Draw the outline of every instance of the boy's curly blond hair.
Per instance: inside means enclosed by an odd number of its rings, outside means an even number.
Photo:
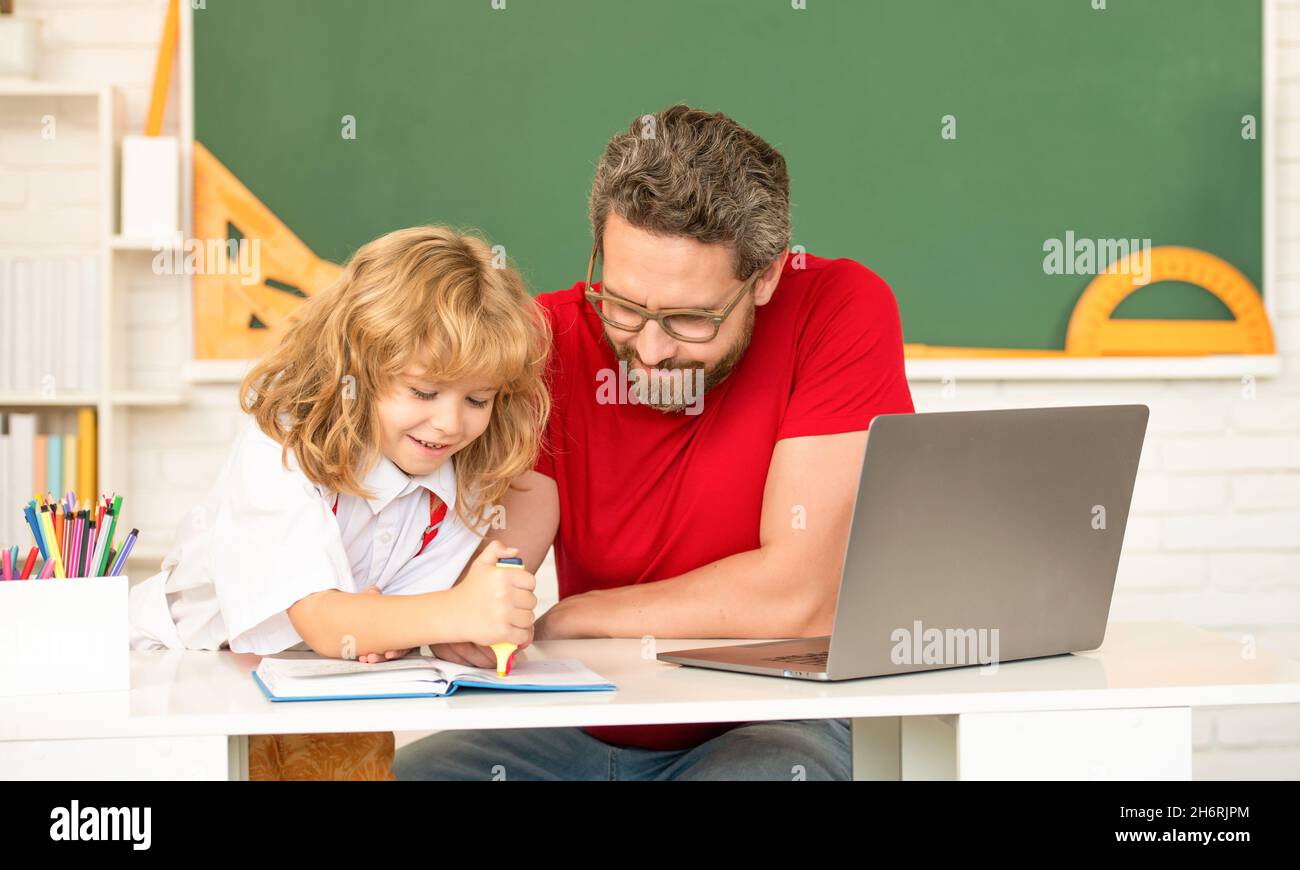
[[[276,349],[253,368],[241,385],[241,405],[267,435],[281,444],[312,482],[336,492],[368,497],[360,482],[380,453],[376,401],[396,385],[399,374],[413,364],[432,359],[429,380],[446,383],[475,378],[500,387],[486,432],[452,457],[457,477],[457,512],[468,526],[478,529],[514,479],[533,467],[550,407],[549,394],[541,377],[551,338],[545,319],[516,271],[495,259],[494,251],[480,238],[439,225],[396,230],[365,245],[354,254],[338,281],[308,300]]]

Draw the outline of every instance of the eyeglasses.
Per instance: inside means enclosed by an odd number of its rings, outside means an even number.
[[[755,282],[761,270],[750,276],[721,311],[689,308],[666,309],[658,312],[652,312],[632,302],[591,289],[595,262],[599,251],[598,244],[593,246],[586,273],[585,296],[592,304],[597,314],[604,323],[622,331],[639,332],[648,320],[655,320],[662,330],[676,340],[689,343],[702,343],[711,341],[717,336],[722,324]]]

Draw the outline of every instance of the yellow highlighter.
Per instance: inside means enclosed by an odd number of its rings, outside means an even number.
[[[509,675],[517,648],[516,644],[508,642],[500,642],[489,645],[496,657],[498,676],[505,676]],[[496,563],[499,567],[524,569],[523,559],[516,557],[505,557],[498,559]]]
[[[57,537],[54,532],[51,516],[43,505],[39,521],[40,521],[46,538],[48,559],[53,558],[55,567],[55,576],[59,579],[65,579],[66,575],[58,545]]]

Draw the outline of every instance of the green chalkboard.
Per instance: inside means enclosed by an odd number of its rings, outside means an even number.
[[[590,242],[585,205],[594,166],[608,138],[641,114],[679,102],[725,112],[781,149],[791,168],[794,243],[819,256],[851,256],[882,274],[898,296],[907,342],[983,347],[1061,348],[1070,312],[1089,277],[1045,273],[1043,244],[1051,238],[1138,239],[1199,248],[1224,258],[1262,287],[1262,138],[1242,137],[1243,116],[1262,116],[1261,0],[1110,0],[1098,11],[1091,0],[808,0],[804,10],[787,0],[514,0],[499,10],[488,0],[211,0],[194,12],[195,136],[320,256],[342,263],[360,243],[396,227],[434,221],[475,228],[506,248],[535,293],[566,287],[581,278]],[[1115,316],[1222,319],[1227,310],[1206,292],[1184,285],[1154,285],[1125,302]],[[355,140],[341,135],[344,115],[356,118]],[[944,116],[955,118],[956,138],[944,138]]]

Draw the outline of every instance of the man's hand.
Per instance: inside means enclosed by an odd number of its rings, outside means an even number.
[[[454,643],[431,645],[431,651],[435,657],[452,663],[481,668],[496,668],[496,657],[491,649],[471,642],[458,642]]]
[[[534,625],[534,639],[539,640],[556,640],[604,636],[600,632],[592,630],[594,626],[584,629],[576,624],[573,617],[581,615],[582,610],[590,600],[598,595],[600,590],[586,592],[569,596],[559,601],[540,617]]]

